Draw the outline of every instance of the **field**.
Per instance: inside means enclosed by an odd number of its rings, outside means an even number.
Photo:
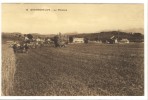
[[[1,95],[4,95],[2,96],[7,95],[12,95],[13,93],[12,94],[13,90],[13,85],[15,70],[16,66],[15,68],[15,61],[16,63],[15,58],[15,56],[13,52],[12,48],[10,48],[7,44],[3,44],[2,47],[2,91]]]
[[[18,53],[14,56],[16,56],[16,69],[14,77],[13,94],[11,95],[20,96],[89,96],[136,96],[134,95],[140,96],[144,96],[144,43],[116,44],[100,44],[90,43],[88,44],[71,44],[64,48],[45,47],[36,49],[31,49],[28,54],[22,53]]]

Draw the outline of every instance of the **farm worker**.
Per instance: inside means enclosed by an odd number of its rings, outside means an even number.
[[[14,53],[18,52],[17,51],[17,46],[18,48],[17,43],[15,40],[12,46]]]
[[[24,47],[25,47],[26,53],[28,53],[29,47],[27,43],[26,43]]]
[[[15,44],[12,46],[14,53],[18,52],[17,51],[17,44]]]

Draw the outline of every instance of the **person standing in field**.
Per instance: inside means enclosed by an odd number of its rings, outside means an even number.
[[[27,43],[26,43],[24,47],[25,47],[25,50],[27,54],[29,50],[29,47]]]
[[[17,44],[13,44],[13,45],[12,47],[15,54],[17,51]]]
[[[12,47],[14,52],[15,54],[17,51],[17,42],[15,40]]]
[[[88,42],[88,38],[86,38],[88,37],[84,38],[84,43],[87,44]]]

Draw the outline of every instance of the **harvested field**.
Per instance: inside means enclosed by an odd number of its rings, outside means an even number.
[[[13,49],[8,46],[10,45],[6,44],[3,44],[2,47],[2,94],[0,95],[8,96],[13,94],[13,83],[14,79],[15,67],[15,56],[13,52]]]
[[[144,95],[144,46],[142,43],[120,44],[106,45],[108,44],[95,44],[74,44],[67,46],[69,47],[63,48],[46,47],[35,49],[31,49],[28,54],[20,53],[16,54],[16,71],[14,79],[14,95],[19,96],[88,96],[86,95],[99,96],[140,96]]]

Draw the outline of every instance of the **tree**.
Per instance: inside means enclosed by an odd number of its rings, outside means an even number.
[[[134,33],[132,36],[132,41],[135,42],[143,42],[144,36],[140,33]]]
[[[140,33],[134,33],[133,36],[138,38],[142,36],[142,34]]]
[[[59,46],[59,37],[58,36],[54,36],[53,40],[56,48],[57,47]]]
[[[27,36],[31,41],[33,38],[34,37],[30,34],[27,34]]]
[[[84,38],[84,43],[88,44],[86,43],[88,43],[88,38]]]
[[[73,41],[73,37],[71,35],[69,38],[69,42],[72,43]]]

